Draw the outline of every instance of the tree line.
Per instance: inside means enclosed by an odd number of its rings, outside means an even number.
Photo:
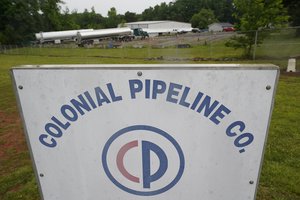
[[[153,7],[149,7],[139,14],[127,11],[125,14],[118,14],[116,9],[112,8],[108,11],[107,16],[103,16],[95,11],[93,7],[90,10],[86,9],[80,13],[75,10],[71,11],[67,8],[65,10],[61,10],[62,0],[1,0],[0,5],[0,44],[13,44],[28,43],[34,40],[34,33],[40,32],[78,29],[95,28],[93,29],[111,28],[116,27],[120,24],[128,22],[140,21],[163,20],[171,20],[183,22],[190,22],[195,27],[203,29],[207,28],[208,24],[215,22],[228,22],[236,24],[241,24],[243,11],[255,15],[256,13],[252,10],[242,9],[243,3],[246,5],[251,2],[254,5],[269,5],[271,11],[274,7],[282,9],[279,13],[273,13],[273,15],[268,15],[269,19],[264,20],[273,20],[274,15],[287,16],[286,9],[290,16],[289,20],[291,24],[295,26],[300,24],[299,14],[300,4],[297,0],[238,0],[178,0],[168,3],[162,3]],[[253,10],[258,8],[253,6]]]

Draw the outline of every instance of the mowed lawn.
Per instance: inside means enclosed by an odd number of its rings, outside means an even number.
[[[47,56],[47,52],[43,52],[43,56],[21,55],[6,55],[0,54],[0,200],[31,199],[39,199],[39,195],[31,162],[25,140],[13,90],[12,83],[9,73],[9,69],[13,66],[29,64],[85,64],[124,63],[167,63],[167,61],[153,60],[145,60],[137,56],[137,59],[131,58],[128,54],[137,55],[139,50],[131,50],[127,55],[119,58],[104,58],[93,56],[89,57],[85,56],[71,55],[65,49],[67,56],[61,55],[52,49],[50,52],[56,56]],[[266,148],[262,171],[257,198],[259,200],[300,200],[300,77],[294,77],[285,75],[281,75],[278,87],[268,140]],[[124,49],[120,49],[110,55],[124,55]],[[277,64],[278,61],[258,61],[255,63],[264,62],[269,62]],[[160,55],[152,52],[150,57]],[[187,61],[190,63],[197,63],[199,62]],[[178,53],[178,50],[174,51],[174,53]],[[249,63],[250,61],[242,61]]]

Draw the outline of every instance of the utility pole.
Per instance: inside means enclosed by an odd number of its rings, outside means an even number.
[[[258,34],[258,30],[256,30],[255,35],[255,40],[253,52],[253,60],[257,59],[256,58],[256,52],[257,44]]]

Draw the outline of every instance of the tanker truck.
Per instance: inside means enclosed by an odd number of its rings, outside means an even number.
[[[75,41],[76,37],[77,37],[77,33],[94,31],[92,30],[94,29],[82,29],[78,30],[73,30],[61,31],[43,32],[35,33],[35,35],[37,42],[41,44],[46,43],[54,43],[58,44],[69,41]]]
[[[98,40],[109,39],[113,39],[119,41],[130,41],[135,38],[140,37],[143,39],[146,37],[150,37],[149,36],[146,32],[141,29],[140,28],[131,30],[131,29],[127,27],[122,27],[124,28],[118,28],[102,29],[89,31],[83,32],[78,32],[77,35],[76,41],[79,46],[82,46],[86,44],[92,44],[96,41]]]

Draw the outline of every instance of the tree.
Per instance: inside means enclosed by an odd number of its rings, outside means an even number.
[[[155,6],[154,9],[157,10],[157,20],[169,20],[170,18],[169,10],[170,10],[168,5],[164,2],[162,3],[158,6]]]
[[[124,15],[124,20],[127,22],[132,22],[137,21],[137,17],[136,13],[131,12],[127,11]]]
[[[63,10],[62,19],[64,19],[60,21],[62,21],[62,30],[69,30],[80,29],[80,26],[77,24],[76,24],[72,14],[70,14],[70,12],[68,8],[68,6],[64,12]]]
[[[154,8],[150,7],[144,10],[141,15],[141,20],[174,20],[174,16],[172,12],[172,7],[173,9],[174,5],[172,2],[168,4],[167,4],[164,2],[159,5],[155,5]],[[181,19],[180,21],[182,21]]]
[[[142,12],[141,16],[141,20],[148,21],[149,20],[153,20],[154,16],[153,11],[154,9],[151,7],[150,7],[146,9]]]
[[[300,1],[298,0],[284,0],[283,2],[286,7],[288,10],[289,15],[291,16],[290,21],[292,26],[300,26],[300,11],[299,13],[300,7]],[[298,37],[299,35],[300,37],[300,28],[298,28],[296,32]]]
[[[211,1],[212,3],[212,5],[208,7],[215,12],[218,21],[222,22],[226,22],[235,23],[235,20],[232,15],[234,11],[233,0],[222,0],[218,1],[219,0],[215,1]]]
[[[233,9],[234,11],[232,0],[177,0],[168,4],[164,3],[164,2],[159,5],[145,9],[142,13],[141,20],[172,20],[184,22],[189,22],[193,16],[193,15],[198,13],[202,9],[209,9],[213,11],[218,21],[225,22],[229,22],[233,23],[234,21],[232,15]]]
[[[109,28],[114,28],[118,26],[118,24],[122,21],[118,18],[116,9],[113,6],[108,12],[108,17],[106,21],[106,27]]]
[[[72,14],[74,18],[75,23],[80,26],[80,28],[86,29],[89,28],[97,29],[104,28],[104,19],[101,15],[96,13],[94,7],[92,7],[90,13],[86,8],[83,13],[72,13]]]
[[[253,46],[256,41],[256,44],[261,44],[268,35],[267,31],[261,32],[260,33],[258,38],[256,34],[258,30],[270,29],[282,26],[288,21],[288,18],[286,10],[283,5],[281,0],[267,0],[269,1],[261,0],[234,0],[234,5],[236,10],[234,16],[238,21],[236,27],[241,31],[242,35],[240,36],[234,36],[231,40],[226,43],[226,46],[237,48],[243,48],[245,51],[245,56],[249,57],[251,55]]]
[[[43,31],[53,31],[60,30],[62,29],[61,18],[60,9],[60,5],[58,5],[63,3],[62,0],[40,0],[40,9],[42,13],[43,18],[43,22],[44,26]]]
[[[197,28],[204,29],[208,28],[208,25],[212,23],[217,22],[217,20],[215,16],[213,11],[209,9],[201,9],[199,13],[193,15],[193,18],[192,16],[191,21],[192,27]]]
[[[233,10],[233,5],[232,0],[178,0],[173,3],[169,3],[169,9],[170,15],[173,20],[189,22],[193,16],[193,15],[198,13],[201,9],[208,9],[213,10],[218,21],[225,22],[233,22],[232,14]]]
[[[19,44],[24,42],[28,42],[33,39],[33,33],[37,31],[40,27],[40,21],[38,10],[38,4],[37,0],[25,0],[21,1],[17,0],[3,0],[0,4],[0,44]]]

